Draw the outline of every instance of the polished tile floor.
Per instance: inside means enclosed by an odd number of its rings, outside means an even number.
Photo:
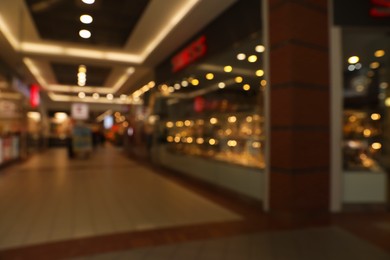
[[[95,150],[91,158],[68,160],[65,149],[52,149],[32,157],[28,161],[0,170],[0,259],[141,259],[145,260],[158,259],[270,259],[274,260],[305,259],[390,259],[390,216],[386,213],[373,216],[341,215],[326,225],[287,228],[268,224],[267,214],[262,213],[259,206],[246,201],[232,199],[216,190],[210,190],[168,175],[163,171],[125,157],[120,149],[108,145]]]

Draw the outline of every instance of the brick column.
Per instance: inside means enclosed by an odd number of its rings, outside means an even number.
[[[302,216],[311,216],[316,213],[324,213],[329,211],[330,155],[330,89],[328,25],[328,0],[268,0],[268,4],[270,56],[270,169],[269,205],[271,214],[286,217],[291,220],[303,219]]]

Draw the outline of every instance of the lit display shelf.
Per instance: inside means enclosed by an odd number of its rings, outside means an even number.
[[[262,169],[265,167],[263,150],[264,142],[263,118],[257,114],[251,113],[241,113],[227,114],[222,113],[218,114],[214,114],[208,117],[161,122],[166,129],[165,140],[168,143],[167,148],[167,152],[196,156],[248,167],[252,167]]]

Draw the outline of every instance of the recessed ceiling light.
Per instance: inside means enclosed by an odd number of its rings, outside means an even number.
[[[86,94],[83,92],[79,92],[78,95],[78,97],[82,99],[86,97]]]
[[[256,73],[257,76],[260,77],[264,76],[264,71],[262,70],[257,70]]]
[[[85,24],[89,24],[92,23],[93,19],[92,16],[85,14],[80,16],[80,21]]]
[[[253,63],[257,61],[257,56],[256,55],[252,55],[248,57],[248,61],[251,63]]]
[[[85,65],[79,65],[78,71],[81,73],[86,73],[87,71],[87,69]]]
[[[225,66],[224,69],[224,71],[228,73],[232,72],[233,69],[232,66]]]
[[[127,95],[123,94],[121,96],[120,94],[120,99],[124,101],[125,100],[127,99]]]
[[[355,64],[359,62],[359,60],[360,60],[358,56],[352,56],[348,58],[348,63],[353,64]]]
[[[91,96],[95,99],[99,99],[100,97],[101,96],[97,93],[95,93]]]
[[[240,76],[238,76],[235,78],[235,82],[238,83],[242,83],[243,82],[243,78]]]
[[[107,94],[106,98],[109,100],[112,100],[113,98],[113,94]]]
[[[240,53],[237,55],[237,59],[240,60],[245,60],[246,59],[246,55],[244,53]]]
[[[211,80],[214,78],[214,74],[213,73],[209,73],[207,74],[206,75],[206,79]]]
[[[265,51],[265,47],[262,45],[257,45],[255,48],[256,52],[261,53]]]
[[[245,91],[249,91],[250,89],[250,85],[249,84],[245,84],[243,87],[243,88]]]
[[[91,37],[91,32],[85,29],[81,30],[79,32],[80,37],[85,38],[83,39],[87,39]]]
[[[92,4],[96,1],[94,0],[82,0],[82,2],[84,2],[86,4]]]
[[[218,85],[219,88],[222,89],[226,87],[226,84],[224,82],[220,82]]]

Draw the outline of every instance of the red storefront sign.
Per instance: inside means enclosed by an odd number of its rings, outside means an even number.
[[[371,2],[373,5],[373,6],[370,10],[370,15],[374,17],[390,17],[390,0],[371,0]]]
[[[37,84],[32,84],[30,87],[30,104],[32,108],[34,108],[38,106],[40,102],[39,87]]]
[[[173,72],[176,72],[182,69],[195,61],[206,54],[207,49],[206,40],[206,36],[202,36],[196,40],[171,59],[172,69]]]

